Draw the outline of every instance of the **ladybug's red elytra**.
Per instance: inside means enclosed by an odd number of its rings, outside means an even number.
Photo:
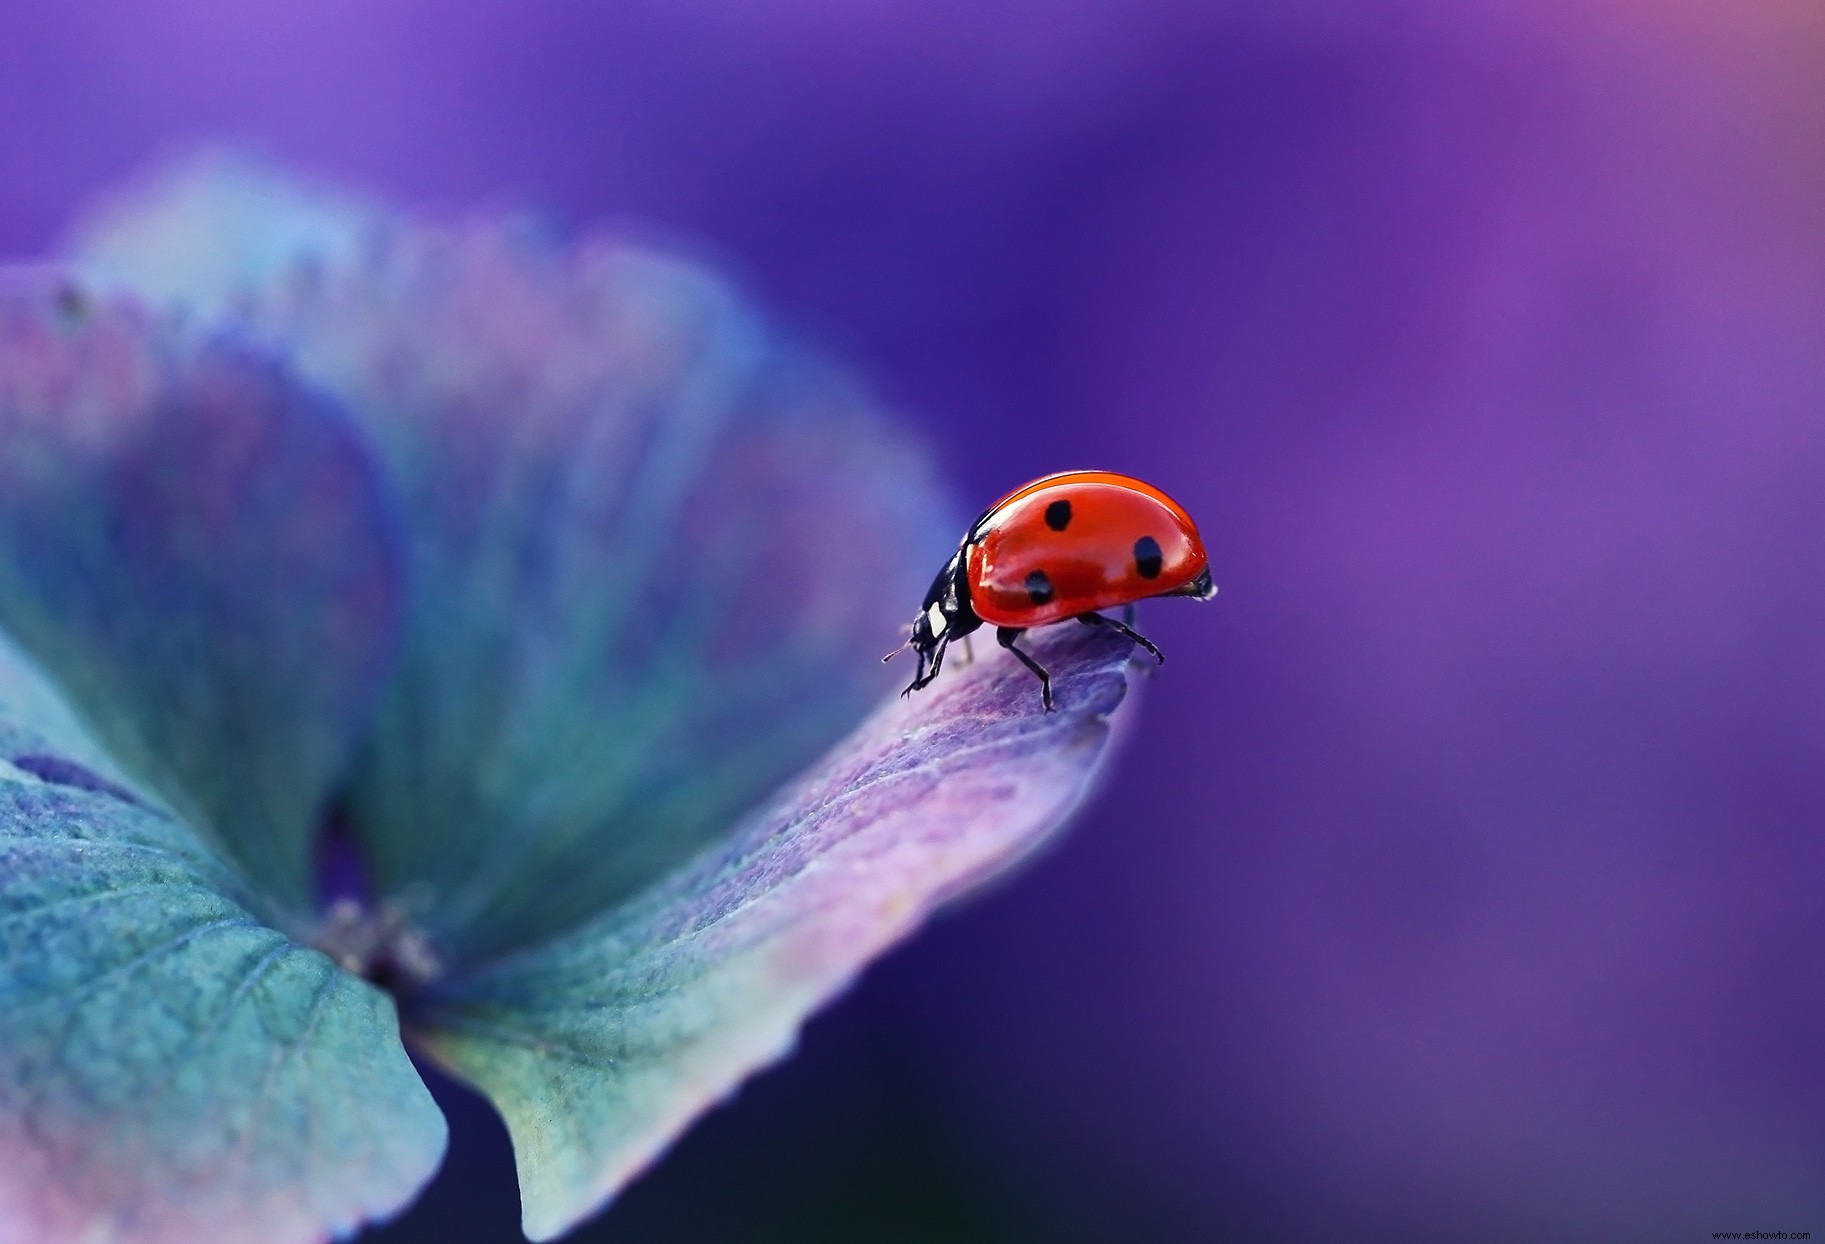
[[[1163,662],[1160,650],[1126,623],[1102,616],[1098,611],[1120,605],[1129,611],[1136,600],[1159,596],[1186,596],[1205,601],[1215,594],[1201,537],[1186,511],[1163,492],[1133,477],[1111,472],[1077,471],[1046,476],[1010,493],[988,509],[972,524],[958,550],[934,579],[906,644],[918,655],[919,670],[903,694],[926,687],[937,677],[947,645],[987,624],[995,626],[998,641],[1040,679],[1044,710],[1054,708],[1048,672],[1015,642],[1027,629],[1067,620],[1117,629]]]

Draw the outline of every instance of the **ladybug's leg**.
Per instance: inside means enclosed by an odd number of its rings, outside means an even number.
[[[930,682],[926,675],[928,656],[925,650],[915,648],[918,665],[917,670],[913,679],[902,691],[902,698],[914,691],[922,688]]]
[[[932,660],[932,667],[921,686],[928,684],[936,679],[940,671],[944,657],[950,641],[950,636],[947,632],[940,640],[933,653]]]
[[[927,654],[919,649],[919,670],[912,682],[902,692],[903,696],[915,690],[923,689],[936,679],[941,668],[943,657],[949,642],[949,636],[945,635],[937,644],[930,657],[931,667],[928,673],[926,667]]]
[[[1022,628],[997,627],[997,638],[1000,645],[1011,652],[1032,672],[1041,680],[1042,703],[1046,712],[1053,711],[1054,705],[1050,685],[1050,676],[1046,669],[1024,651],[1015,646],[1017,640],[1024,632]]]
[[[915,649],[915,653],[918,661],[918,668],[913,679],[901,692],[903,698],[909,695],[914,690],[924,686],[922,680],[924,676],[927,658],[923,650]]]
[[[1078,615],[1078,620],[1086,625],[1108,627],[1116,630],[1146,650],[1156,658],[1157,663],[1164,664],[1164,655],[1152,642],[1125,623],[1107,618],[1097,613],[1092,612]]]
[[[973,649],[970,634],[963,634],[962,641],[965,652],[965,665],[973,665],[974,660]]]
[[[1136,613],[1136,608],[1133,601],[1123,605],[1122,622],[1126,625],[1131,627],[1135,621]]]

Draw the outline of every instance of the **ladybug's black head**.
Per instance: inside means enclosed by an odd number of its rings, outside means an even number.
[[[935,647],[942,632],[935,629],[929,611],[922,611],[912,623],[909,646],[918,651],[929,651]],[[943,620],[940,616],[939,623],[942,626]]]
[[[955,639],[975,629],[980,625],[970,601],[968,585],[963,569],[966,546],[953,555],[935,577],[913,623],[910,644],[916,650],[929,652],[940,643]]]
[[[909,644],[915,651],[929,655],[942,643],[959,635],[957,627],[958,618],[951,601],[941,597],[926,602],[912,623]]]
[[[908,691],[926,686],[937,673],[945,646],[950,642],[977,629],[981,624],[970,602],[967,584],[962,578],[963,553],[961,549],[938,574],[911,625],[909,637],[904,647],[910,647],[919,658],[919,669]]]

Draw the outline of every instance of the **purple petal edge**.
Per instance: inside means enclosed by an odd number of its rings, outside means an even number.
[[[912,933],[935,908],[1001,872],[1048,838],[1081,803],[1106,755],[1134,676],[1131,644],[1106,632],[1060,627],[1031,636],[1031,648],[1054,672],[1059,711],[1042,713],[1036,680],[998,649],[906,699],[894,698],[717,850],[628,906],[572,936],[499,962],[457,982],[411,1021],[423,1048],[494,1101],[510,1128],[520,1172],[525,1232],[534,1240],[552,1239],[595,1211],[658,1156],[689,1123],[756,1070],[789,1054],[801,1021],[850,983],[866,963]]]

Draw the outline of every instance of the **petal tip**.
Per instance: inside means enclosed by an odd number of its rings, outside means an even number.
[[[850,986],[869,961],[912,933],[934,908],[998,875],[1050,837],[1081,801],[1100,765],[1138,666],[1127,639],[1086,629],[1034,636],[1034,652],[1053,667],[1061,695],[1057,712],[1042,711],[1034,678],[1008,654],[995,650],[908,700],[893,696],[859,730],[784,791],[731,842],[604,921],[462,982],[428,1023],[440,1060],[491,1098],[509,1125],[521,1176],[524,1231],[533,1240],[553,1239],[600,1209],[666,1149],[693,1120],[759,1069],[788,1055],[805,1017]]]

